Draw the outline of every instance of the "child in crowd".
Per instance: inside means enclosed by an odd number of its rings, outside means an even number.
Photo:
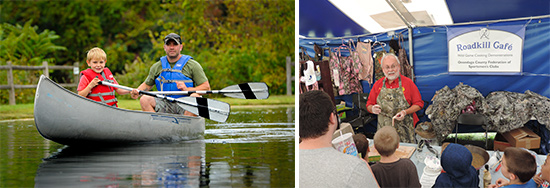
[[[353,139],[357,149],[359,155],[360,153],[361,157],[361,158],[368,161],[368,153],[369,143],[366,136],[364,134],[360,133],[353,135]]]
[[[128,94],[130,91],[125,90],[117,88],[113,88],[108,86],[103,85],[99,85],[99,81],[104,81],[116,84],[118,84],[113,75],[109,69],[105,67],[107,60],[106,54],[101,48],[95,47],[88,51],[86,63],[91,67],[81,72],[81,78],[77,90],[79,95],[100,102],[104,103],[111,106],[117,106],[117,101],[115,96],[115,92],[121,95]]]
[[[381,157],[380,161],[371,166],[371,168],[380,187],[421,187],[416,167],[410,159],[397,157],[394,153],[399,146],[399,141],[400,139],[396,129],[391,126],[384,126],[375,133],[374,140],[374,144]]]
[[[434,187],[479,187],[479,175],[476,169],[471,165],[473,158],[471,152],[467,148],[462,145],[458,144],[450,143],[443,151],[441,157],[441,165],[444,171],[437,178],[433,186]]]
[[[550,154],[548,154],[546,159],[544,163],[541,167],[541,172],[534,177],[533,178],[534,181],[542,188],[546,188],[550,187]]]
[[[536,172],[537,168],[536,162],[534,156],[527,151],[523,149],[515,147],[509,147],[504,150],[504,154],[502,160],[502,167],[501,172],[503,176],[510,180],[509,181],[501,178],[497,179],[495,184],[490,185],[489,188],[504,187],[510,188],[515,187],[537,187],[536,182],[532,179]]]

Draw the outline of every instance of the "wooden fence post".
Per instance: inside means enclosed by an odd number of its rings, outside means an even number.
[[[291,71],[293,70],[292,67],[291,57],[289,56],[287,56],[286,59],[286,95],[292,95],[292,86],[294,86],[293,82],[294,78]]]
[[[8,69],[7,79],[9,87],[10,87],[9,94],[9,105],[14,105],[16,104],[15,97],[14,78],[13,80],[13,69],[11,61],[8,61],[7,64],[9,68]]]
[[[73,70],[73,74],[75,79],[74,81],[77,88],[78,88],[78,85],[80,81],[80,75],[79,66],[79,62],[75,62],[74,65]]]
[[[49,71],[48,62],[44,61],[43,60],[44,72],[43,74],[48,78],[49,78]]]

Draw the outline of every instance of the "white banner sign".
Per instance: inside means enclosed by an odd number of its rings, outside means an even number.
[[[523,25],[515,26],[491,26],[490,28],[478,26],[471,26],[453,27],[448,29],[447,33],[449,65],[448,68],[450,74],[477,74],[500,75],[521,74],[522,70],[522,59],[523,43],[525,32],[525,28]]]

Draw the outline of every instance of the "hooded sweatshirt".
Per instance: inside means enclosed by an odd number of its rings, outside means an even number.
[[[470,151],[465,147],[458,144],[450,143],[443,152],[441,156],[441,165],[445,172],[440,174],[437,179],[433,187],[479,187],[479,179],[477,170],[471,165],[472,159],[472,155]]]

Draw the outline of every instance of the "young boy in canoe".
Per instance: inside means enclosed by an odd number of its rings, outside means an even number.
[[[108,86],[103,85],[99,85],[99,81],[104,81],[116,84],[118,84],[110,70],[105,66],[107,61],[106,54],[101,48],[95,47],[88,51],[86,63],[91,67],[81,72],[81,78],[77,90],[79,95],[96,101],[104,103],[108,105],[117,107],[117,100],[115,96],[115,92],[121,95],[125,95],[131,92],[129,91],[117,88],[113,88]]]

